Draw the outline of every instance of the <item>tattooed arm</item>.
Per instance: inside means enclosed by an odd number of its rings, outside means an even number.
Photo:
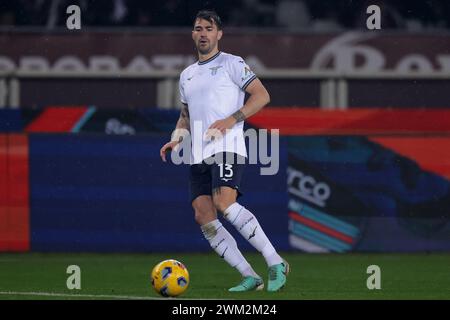
[[[270,102],[270,97],[266,89],[263,85],[259,79],[255,79],[249,85],[246,90],[250,95],[245,105],[239,110],[235,112],[232,116],[236,122],[244,121],[244,120],[260,111],[260,110]]]
[[[183,106],[181,110],[179,118],[177,122],[175,130],[178,129],[183,129],[190,130],[190,122],[188,106],[185,104],[183,104]]]
[[[180,113],[180,115],[176,125],[175,130],[172,132],[171,141],[165,144],[160,150],[160,155],[163,161],[166,162],[166,152],[172,149],[176,148],[177,145],[182,142],[185,132],[190,130],[190,122],[188,106],[184,103]]]
[[[246,89],[246,92],[250,95],[247,101],[243,107],[234,113],[229,117],[225,119],[214,122],[210,127],[210,129],[215,129],[220,130],[223,134],[227,128],[228,129],[234,126],[237,122],[244,121],[244,120],[260,111],[262,108],[270,102],[270,97],[267,91],[259,79],[256,79],[251,82]]]

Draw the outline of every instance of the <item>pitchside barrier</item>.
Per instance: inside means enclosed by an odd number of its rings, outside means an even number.
[[[449,98],[448,88],[450,81],[450,74],[444,71],[386,70],[359,70],[343,71],[312,69],[273,68],[257,70],[257,74],[271,94],[272,104],[276,106],[298,105],[330,109],[344,109],[363,106],[368,107],[391,107],[400,108],[417,107],[438,108],[445,107]],[[22,105],[37,107],[35,102],[39,101],[40,105],[75,105],[94,104],[102,108],[114,108],[118,106],[134,108],[144,105],[153,104],[165,109],[180,108],[181,104],[179,95],[178,82],[181,70],[156,70],[144,71],[114,70],[108,71],[86,70],[73,71],[73,61],[69,60],[66,70],[26,70],[2,71],[0,66],[0,108],[17,108]]]
[[[249,165],[244,174],[241,203],[254,212],[275,246],[281,250],[297,250],[309,252],[350,252],[359,251],[384,252],[450,251],[450,111],[443,109],[430,110],[416,109],[397,110],[361,109],[346,111],[323,111],[313,108],[267,108],[250,119],[246,128],[279,129],[279,170],[277,175],[260,175],[260,165]],[[24,109],[0,110],[0,178],[0,251],[77,251],[110,252],[206,251],[210,248],[195,222],[189,201],[187,165],[164,164],[159,157],[159,149],[168,138],[178,115],[178,111],[149,108],[104,110],[92,106],[64,107],[47,107],[32,113]],[[243,250],[254,250],[229,226]]]

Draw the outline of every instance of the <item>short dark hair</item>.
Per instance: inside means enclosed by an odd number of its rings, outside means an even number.
[[[197,19],[203,19],[208,21],[214,24],[216,24],[218,30],[221,30],[222,28],[222,22],[218,14],[213,10],[200,10],[197,14],[194,20],[194,24]]]

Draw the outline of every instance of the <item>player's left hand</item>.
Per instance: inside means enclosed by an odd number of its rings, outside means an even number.
[[[223,134],[225,134],[227,129],[231,129],[236,123],[236,121],[233,117],[229,117],[224,119],[216,121],[209,127],[210,130],[214,129],[218,130]]]

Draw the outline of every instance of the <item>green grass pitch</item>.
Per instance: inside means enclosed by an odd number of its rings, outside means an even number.
[[[47,254],[29,253],[31,254],[0,254],[0,299],[124,299],[159,298],[150,285],[150,272],[154,265],[162,260],[170,258],[182,261],[189,269],[191,281],[187,291],[179,299],[281,299],[285,300],[338,299],[450,299],[450,254],[316,254],[287,253],[282,255],[290,264],[292,269],[286,286],[281,292],[271,293],[264,291],[244,293],[230,293],[226,290],[240,281],[240,275],[215,254],[177,253],[154,254]],[[69,276],[66,272],[68,265],[78,265],[81,269],[81,290],[68,290],[65,282]],[[381,290],[368,290],[366,284],[368,276],[366,268],[370,265],[378,265],[381,269]],[[247,252],[246,256],[258,272],[267,280],[267,269],[262,256]]]

